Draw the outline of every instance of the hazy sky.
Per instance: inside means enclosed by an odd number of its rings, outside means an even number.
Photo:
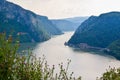
[[[26,9],[28,9],[35,12],[36,13],[42,15],[48,16],[50,18],[65,18],[69,17],[82,16],[99,15],[99,14],[112,11],[120,11],[120,0],[8,0],[11,1],[20,5]]]

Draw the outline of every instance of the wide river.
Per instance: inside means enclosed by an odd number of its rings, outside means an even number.
[[[65,34],[53,37],[53,38],[45,42],[38,44],[35,48],[33,52],[34,52],[34,55],[35,53],[37,57],[41,57],[44,54],[49,65],[54,65],[52,64],[56,65],[57,68],[58,66],[58,64],[62,62],[65,63],[67,63],[67,59],[71,59],[71,62],[69,70],[74,72],[74,75],[77,76],[79,75],[82,76],[82,80],[96,80],[96,77],[98,77],[102,75],[102,73],[106,71],[109,67],[109,66],[114,67],[120,67],[120,61],[117,60],[113,58],[108,56],[104,56],[95,54],[89,52],[77,51],[67,46],[64,46],[64,42],[68,41],[73,34],[73,32],[66,32]]]

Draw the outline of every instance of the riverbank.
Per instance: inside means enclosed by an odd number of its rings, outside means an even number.
[[[85,43],[81,43],[76,45],[67,43],[66,41],[64,44],[66,46],[67,46],[78,49],[82,51],[89,52],[93,52],[100,55],[108,55],[113,57],[117,59],[118,60],[120,60],[120,55],[119,57],[117,53],[113,53],[109,48],[103,48],[90,46],[89,45]]]
[[[76,77],[80,75],[81,77],[82,75],[82,80],[96,80],[96,77],[100,77],[105,71],[105,70],[109,68],[109,66],[118,68],[120,65],[120,61],[119,61],[112,57],[107,55],[103,55],[100,51],[99,55],[97,52],[93,52],[83,51],[76,48],[69,47],[64,45],[65,41],[66,43],[74,33],[75,32],[66,32],[65,34],[54,37],[47,41],[43,43],[37,44],[37,45],[34,50],[33,53],[38,57],[42,57],[43,55],[45,56],[47,61],[50,66],[55,65],[57,70],[59,68],[58,63],[62,63],[60,62],[66,63],[68,58],[69,59],[71,60],[70,69],[69,67],[70,71],[74,71],[75,75],[73,76],[77,76]],[[64,66],[66,66],[65,64]]]

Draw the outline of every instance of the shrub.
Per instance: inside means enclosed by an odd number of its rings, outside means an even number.
[[[110,68],[104,73],[103,73],[102,77],[99,79],[96,80],[120,80],[120,68],[116,69],[117,68]]]
[[[28,48],[28,51],[27,56],[23,55],[18,55],[17,52],[18,49],[20,44],[19,41],[13,42],[13,40],[12,36],[10,36],[7,38],[6,39],[6,35],[5,33],[1,33],[0,36],[0,80],[81,80],[81,77],[77,78],[73,77],[73,72],[70,74],[68,74],[68,70],[70,62],[70,60],[69,60],[66,68],[63,67],[63,64],[59,64],[60,69],[59,73],[55,73],[55,68],[54,64],[52,68],[49,67],[47,62],[44,57],[42,58],[37,59],[35,56],[34,57]],[[25,53],[26,55],[26,52]]]

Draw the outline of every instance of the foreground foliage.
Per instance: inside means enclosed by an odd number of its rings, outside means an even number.
[[[110,69],[106,71],[100,79],[97,80],[120,80],[120,68],[116,69],[117,68],[108,68]]]
[[[77,78],[73,77],[73,72],[69,73],[69,70],[68,72],[69,65],[71,61],[69,60],[68,59],[68,63],[66,67],[67,68],[64,68],[62,63],[60,64],[59,65],[60,70],[57,74],[55,71],[55,67],[54,64],[51,68],[47,63],[47,61],[45,61],[45,57],[37,59],[35,56],[33,56],[29,48],[27,52],[23,52],[23,53],[28,55],[27,56],[23,55],[18,55],[17,52],[18,49],[20,44],[19,45],[19,41],[17,41],[13,43],[12,35],[11,37],[10,35],[7,39],[5,33],[1,33],[3,34],[0,34],[0,80],[81,80],[81,77]],[[95,79],[98,80],[120,80],[120,68],[116,69],[117,68],[109,68],[102,76],[102,77]]]
[[[31,53],[29,49],[27,53],[24,54],[28,54],[27,56],[23,56],[17,55],[17,50],[19,46],[19,41],[13,43],[12,40],[13,42],[12,36],[9,36],[7,39],[5,33],[1,33],[3,34],[0,34],[0,80],[81,80],[81,77],[77,78],[73,77],[73,72],[69,74],[68,72],[68,68],[70,63],[70,60],[69,60],[66,68],[63,67],[63,64],[59,64],[60,69],[59,73],[56,73],[54,72],[55,68],[54,64],[52,68],[51,69],[45,60],[44,56],[43,58],[41,58],[37,59],[35,56],[31,55]]]

